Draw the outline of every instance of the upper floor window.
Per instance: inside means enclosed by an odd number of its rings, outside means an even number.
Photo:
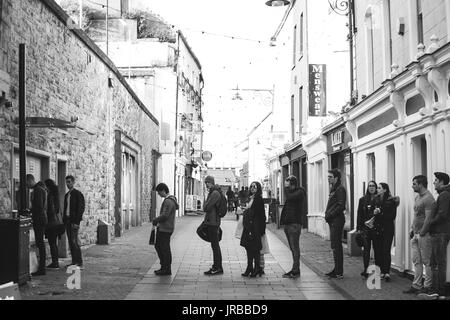
[[[420,44],[424,44],[424,36],[423,17],[423,9],[422,0],[416,0],[417,2],[417,18],[418,38],[418,43]]]
[[[304,43],[304,17],[303,12],[300,17],[300,27],[299,34],[300,32],[299,53],[299,58],[300,60],[303,55]]]
[[[296,62],[296,58],[297,42],[297,24],[294,28],[293,41],[293,65],[295,68]]]

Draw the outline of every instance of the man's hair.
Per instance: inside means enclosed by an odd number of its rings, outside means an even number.
[[[291,186],[293,186],[297,187],[298,183],[298,179],[295,176],[291,175],[292,176],[288,176],[285,180],[289,182]]]
[[[450,178],[448,174],[441,172],[438,172],[434,173],[435,176],[438,180],[443,182],[445,184],[443,185],[448,185],[450,181]]]
[[[167,194],[169,194],[169,189],[167,185],[163,183],[161,183],[157,185],[156,190],[158,192],[164,191]]]
[[[72,181],[73,183],[75,180],[74,176],[70,175],[69,175],[67,176],[66,176],[65,180],[69,180],[68,179]]]
[[[417,183],[417,184],[421,185],[426,188],[428,187],[428,180],[426,176],[422,175],[419,175],[415,177],[414,176],[413,181],[415,180]]]
[[[332,170],[327,171],[332,174],[334,178],[338,178],[338,179],[340,183],[342,175],[340,171],[341,170],[336,169],[332,169]]]
[[[27,174],[26,176],[26,180],[29,181],[35,181],[35,177],[31,174]]]

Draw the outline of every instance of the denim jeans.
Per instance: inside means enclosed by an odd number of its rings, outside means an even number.
[[[73,264],[78,264],[82,265],[83,264],[81,252],[81,246],[78,235],[79,231],[79,224],[77,227],[75,224],[71,223],[67,223],[66,225],[66,229],[69,245],[70,250]]]
[[[433,289],[440,295],[444,296],[445,294],[446,275],[447,259],[447,249],[450,238],[450,234],[444,233],[439,233],[431,236],[432,249],[431,262],[431,266],[433,273]]]
[[[370,259],[372,246],[373,244],[373,248],[375,260],[375,265],[382,268],[382,240],[380,236],[376,235],[374,231],[366,231],[364,238],[364,246],[363,257],[364,269],[365,273],[370,264]]]
[[[222,258],[221,251],[219,243],[219,233],[218,235],[219,226],[213,226],[207,225],[208,231],[208,238],[210,239],[212,251],[213,251],[213,269],[222,269]]]
[[[44,241],[44,235],[45,227],[43,226],[35,225],[37,226],[33,226],[33,228],[35,236],[35,242],[39,252],[39,264],[38,271],[45,271],[46,269],[46,264],[45,266],[46,260],[46,249]]]
[[[155,251],[156,249],[159,259],[160,259],[161,269],[165,271],[171,271],[172,256],[171,251],[170,244],[170,240],[172,233],[166,232],[162,232],[158,230],[156,234],[155,247]]]
[[[394,237],[394,231],[386,231],[386,229],[382,236],[381,241],[381,266],[380,266],[382,275],[383,274],[388,274],[390,273],[391,263],[391,250]]]
[[[301,232],[301,225],[299,224],[289,224],[284,226],[284,231],[286,235],[293,258],[293,264],[292,269],[291,271],[295,272],[299,272],[300,270],[300,248],[299,243]]]
[[[339,216],[329,223],[330,231],[331,248],[333,252],[334,264],[335,265],[333,270],[335,274],[342,275],[343,273],[343,255],[342,234],[345,223],[345,216]]]
[[[412,285],[413,288],[420,289],[424,286],[426,288],[431,289],[432,285],[432,270],[431,266],[432,244],[432,238],[428,233],[425,237],[421,237],[416,233],[411,241],[412,259],[414,266],[415,271],[414,278]],[[424,284],[422,287],[423,271],[425,265],[425,279]]]
[[[57,264],[59,263],[58,258],[58,250],[57,239],[58,237],[55,232],[51,231],[47,232],[48,243],[49,243],[52,261],[52,263]]]

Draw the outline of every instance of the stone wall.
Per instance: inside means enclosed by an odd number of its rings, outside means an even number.
[[[11,153],[12,143],[18,143],[18,126],[13,123],[13,119],[18,117],[18,43],[25,43],[27,48],[26,59],[27,63],[26,90],[27,116],[53,117],[69,121],[71,116],[79,117],[78,126],[84,130],[70,129],[27,129],[27,146],[50,154],[50,178],[55,179],[57,158],[67,158],[67,173],[76,176],[76,188],[82,191],[86,199],[86,209],[81,228],[81,239],[83,244],[95,243],[98,218],[114,224],[114,198],[122,196],[114,193],[115,175],[114,144],[114,131],[119,130],[142,147],[140,184],[142,193],[140,207],[141,221],[146,221],[150,207],[152,173],[151,150],[158,150],[159,123],[138,98],[109,59],[79,30],[73,30],[67,27],[67,15],[51,0],[3,0],[3,20],[0,31],[1,37],[1,53],[6,52],[7,56],[0,59],[0,68],[10,76],[8,95],[13,104],[11,109],[0,108],[0,123],[4,129],[0,137],[0,212],[11,210]]]

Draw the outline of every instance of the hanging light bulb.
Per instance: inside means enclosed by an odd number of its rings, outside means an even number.
[[[286,0],[270,0],[265,3],[268,6],[274,7],[278,7],[288,5],[290,4],[290,1]]]

